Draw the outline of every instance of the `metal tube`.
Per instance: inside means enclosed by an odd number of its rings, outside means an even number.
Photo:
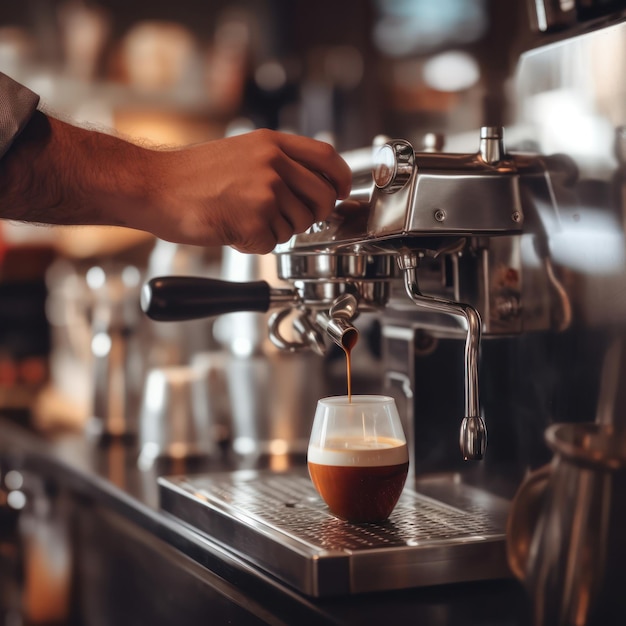
[[[478,372],[479,349],[481,334],[481,319],[479,313],[473,306],[463,303],[452,301],[437,297],[423,295],[420,291],[417,275],[417,268],[419,264],[419,256],[415,253],[402,254],[398,259],[399,266],[403,271],[407,294],[416,305],[430,310],[463,317],[467,325],[467,331],[464,355],[465,365],[464,369],[465,379],[465,415],[461,426],[460,445],[465,459],[479,459],[483,457],[486,444],[486,428],[483,419],[480,415]]]

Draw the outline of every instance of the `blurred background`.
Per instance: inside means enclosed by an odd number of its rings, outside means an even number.
[[[319,0],[312,2],[285,0],[132,0],[25,0],[0,3],[0,70],[32,88],[54,115],[153,146],[173,146],[194,143],[265,127],[322,138],[342,151],[365,147],[379,134],[407,139],[419,148],[426,132],[446,135],[446,149],[476,150],[475,129],[482,125],[508,125],[512,108],[508,85],[520,53],[530,42],[529,12],[524,0]],[[157,333],[159,341],[140,344],[161,351],[134,367],[122,365],[138,396],[147,366],[189,362],[194,352],[213,349],[215,342],[205,323],[154,328],[136,316],[128,322],[128,302],[136,303],[138,285],[151,273],[223,275],[222,250],[190,250],[155,241],[149,235],[117,228],[41,227],[7,222],[0,224],[0,407],[32,408],[50,384],[65,399],[56,410],[53,397],[39,403],[62,421],[71,419],[73,403],[77,417],[93,412],[95,380],[104,379],[98,368],[98,354],[107,354],[107,368],[116,331],[126,351],[134,331]],[[105,344],[93,343],[101,334],[98,319],[112,320],[117,315],[125,320],[115,332],[107,326]]]
[[[52,108],[81,121],[111,127],[123,133],[167,144],[196,142],[222,135],[235,123],[284,129],[309,135],[330,134],[340,150],[365,146],[376,133],[410,136],[425,130],[452,133],[507,121],[507,79],[527,39],[529,22],[525,1],[467,0],[359,0],[306,2],[282,0],[202,1],[38,0],[4,4],[0,9],[0,68],[35,88]]]

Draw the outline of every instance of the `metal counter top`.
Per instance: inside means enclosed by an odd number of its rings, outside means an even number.
[[[225,455],[194,468],[173,466],[139,470],[137,466],[137,449],[117,443],[103,446],[79,433],[42,434],[34,432],[22,418],[16,420],[12,415],[0,415],[0,457],[10,465],[40,475],[79,496],[87,497],[146,532],[154,539],[155,545],[165,542],[184,557],[194,562],[195,574],[213,595],[217,592],[231,602],[243,607],[263,623],[288,624],[378,624],[390,619],[397,623],[455,626],[524,626],[529,623],[529,605],[523,589],[516,580],[497,580],[365,593],[327,598],[314,598],[300,593],[194,529],[160,508],[158,478],[163,475],[203,473],[239,469],[236,462]]]

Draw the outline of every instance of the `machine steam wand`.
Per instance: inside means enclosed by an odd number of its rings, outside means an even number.
[[[423,295],[420,291],[417,274],[420,258],[419,252],[404,252],[397,257],[398,265],[403,272],[406,291],[411,300],[418,306],[430,310],[463,317],[467,324],[467,332],[464,355],[465,361],[465,415],[462,421],[460,432],[460,447],[465,460],[479,460],[483,458],[486,446],[487,436],[486,425],[480,413],[478,374],[478,366],[481,329],[481,319],[477,310],[470,305],[437,297]]]

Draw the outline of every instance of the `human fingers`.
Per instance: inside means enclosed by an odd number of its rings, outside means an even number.
[[[290,191],[292,196],[291,201],[283,200],[281,207],[293,224],[297,232],[303,232],[313,221],[320,221],[327,218],[334,209],[337,198],[337,193],[335,189],[326,178],[295,161],[289,159],[276,165],[277,171]],[[306,207],[306,212],[301,210]]]
[[[231,246],[241,252],[264,255],[273,251],[277,244],[288,241],[294,233],[294,229],[290,222],[281,216],[278,215],[262,229],[257,230],[248,238],[234,237]]]
[[[328,180],[334,188],[339,198],[344,198],[349,195],[352,183],[352,173],[347,163],[330,144],[302,136],[283,133],[276,133],[276,141],[280,148],[291,158],[301,163],[309,169],[316,171]]]
[[[295,194],[291,190],[287,185],[282,185],[274,190],[275,196],[275,211],[265,217],[267,221],[265,228],[269,229],[272,233],[274,240],[272,248],[277,244],[286,242],[296,233],[304,232],[314,221],[314,215],[306,204]],[[261,226],[258,230],[262,230]]]
[[[269,227],[273,234],[275,241],[273,248],[276,244],[288,241],[294,233],[294,228],[290,221],[281,215],[278,215],[270,222]]]
[[[286,242],[297,232],[302,232],[308,228],[314,220],[314,216],[308,208],[289,188],[282,180],[272,187],[271,201],[263,202],[252,202],[244,213],[230,212],[221,221],[221,227],[225,235],[224,240],[241,252],[264,254],[271,252],[278,243]]]

